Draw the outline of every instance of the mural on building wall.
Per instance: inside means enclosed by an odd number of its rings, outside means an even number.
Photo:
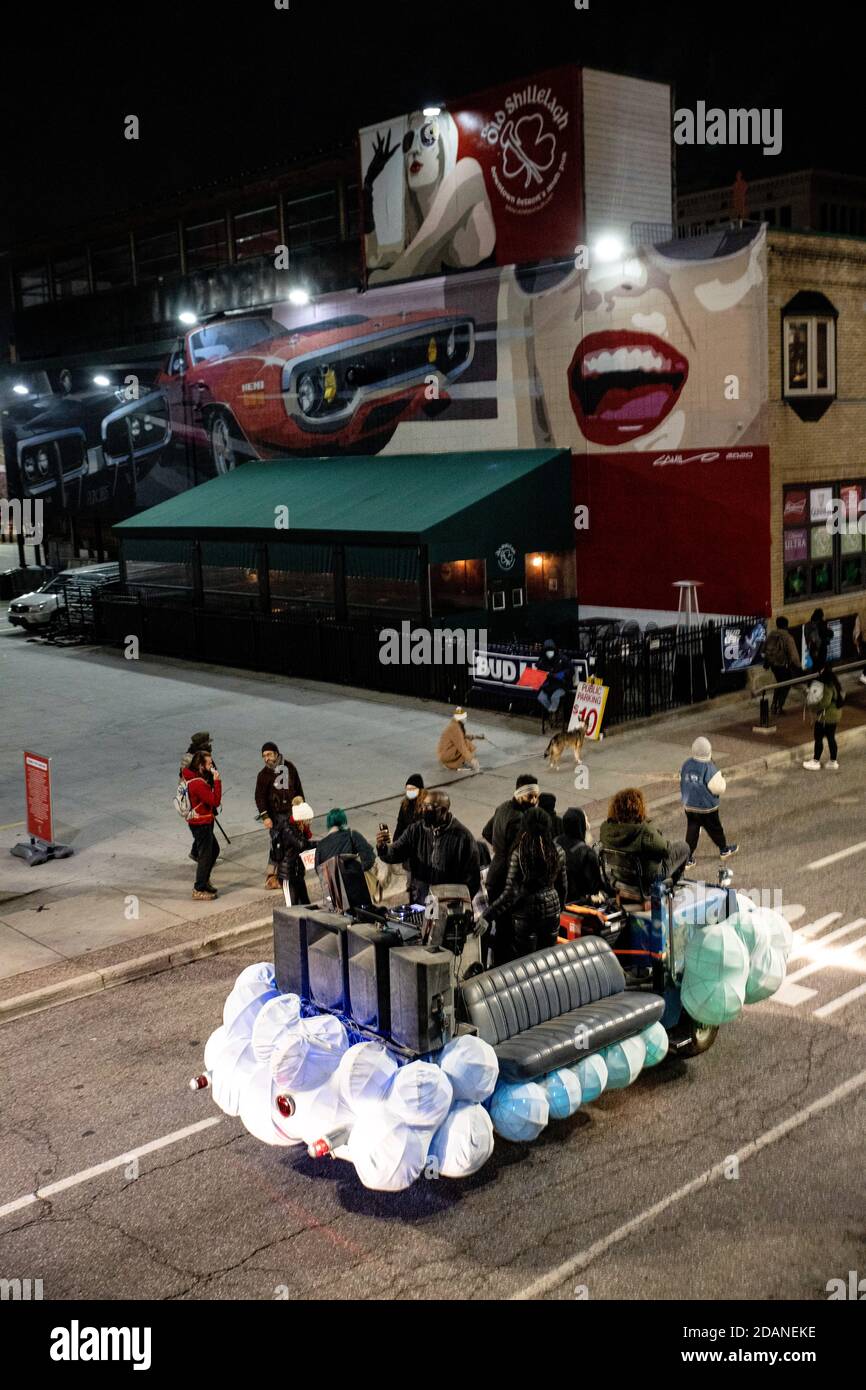
[[[433,106],[360,131],[361,190],[367,285],[487,266],[517,264],[570,254],[581,237],[581,169],[580,70],[567,67],[480,93],[445,111]]]
[[[589,507],[590,528],[576,533],[581,603],[631,603],[619,593],[623,544],[645,569],[645,606],[670,608],[673,578],[702,578],[705,610],[749,611],[769,601],[769,491],[767,441],[766,245],[763,233],[736,230],[634,251],[622,260],[577,269],[573,260],[535,269],[510,266],[323,296],[312,306],[274,305],[271,311],[219,317],[185,331],[157,378],[130,400],[114,382],[97,402],[68,397],[59,413],[36,411],[6,428],[6,457],[19,459],[18,488],[68,511],[102,499],[113,521],[257,457],[387,452],[404,454],[559,446],[574,453],[575,501]],[[677,530],[677,547],[647,541],[650,519]],[[668,573],[688,561],[694,574]]]

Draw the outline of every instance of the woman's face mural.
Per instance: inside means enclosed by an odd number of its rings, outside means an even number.
[[[765,277],[765,239],[763,234],[731,255],[699,260],[667,258],[654,247],[644,247],[628,258],[576,271],[555,287],[532,295],[529,322],[539,384],[552,442],[593,452],[625,449],[652,451],[765,442],[763,424],[759,417],[766,394],[766,328],[762,287]]]
[[[427,187],[436,182],[440,175],[439,145],[440,137],[439,118],[427,118],[416,115],[411,118],[409,127],[403,137],[403,152],[407,186],[413,190]]]

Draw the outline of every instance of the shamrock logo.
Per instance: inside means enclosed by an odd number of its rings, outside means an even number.
[[[551,168],[555,158],[556,140],[552,133],[543,133],[544,122],[540,113],[522,116],[516,121],[508,120],[501,131],[500,144],[504,152],[502,168],[504,176],[515,179],[522,172],[526,174],[525,189],[529,188],[532,181],[542,184],[542,174]]]

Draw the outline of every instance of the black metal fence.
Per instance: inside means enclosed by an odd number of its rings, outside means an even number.
[[[135,636],[141,651],[448,702],[473,703],[471,651],[449,653],[464,660],[390,664],[383,660],[382,630],[390,625],[399,630],[400,616],[379,615],[377,621],[338,622],[329,616],[306,611],[236,613],[198,608],[151,592],[98,591],[92,595],[92,634],[99,640],[120,645]],[[671,627],[641,631],[636,624],[580,624],[581,649],[589,656],[590,670],[610,688],[605,718],[606,728],[744,687],[745,671],[722,673],[722,628],[738,623],[753,624],[754,618],[731,618],[721,622],[706,621],[688,630]],[[542,715],[537,700],[522,698],[513,709]],[[506,690],[496,703],[508,709],[513,698]]]

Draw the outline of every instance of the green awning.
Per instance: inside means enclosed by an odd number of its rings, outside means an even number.
[[[129,538],[228,539],[307,544],[319,542],[376,545],[427,545],[431,562],[488,556],[507,543],[521,550],[539,549],[562,550],[574,544],[570,452],[549,449],[458,452],[448,454],[353,456],[251,462],[124,521],[115,528],[124,545]],[[288,530],[279,526],[285,519],[288,507]]]

